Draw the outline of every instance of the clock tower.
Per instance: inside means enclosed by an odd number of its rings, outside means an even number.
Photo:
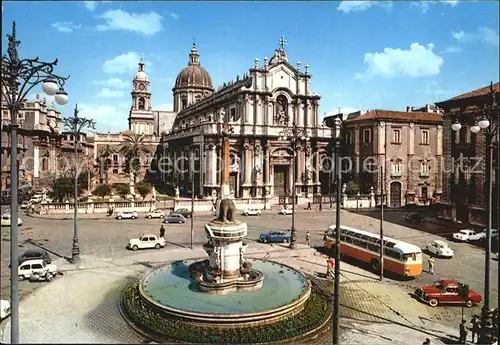
[[[138,66],[138,70],[133,79],[133,89],[131,93],[132,99],[132,103],[129,115],[129,130],[132,132],[137,134],[152,135],[154,126],[154,119],[151,104],[150,80],[144,70],[144,63],[141,61]]]

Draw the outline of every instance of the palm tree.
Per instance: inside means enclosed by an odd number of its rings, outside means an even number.
[[[105,177],[105,183],[108,184],[108,172],[111,161],[110,157],[115,153],[116,153],[115,149],[109,145],[105,145],[107,146],[101,150],[100,149],[99,155],[97,160],[100,165],[100,182],[102,183],[103,178],[103,174]]]
[[[119,151],[124,155],[126,159],[125,172],[128,173],[132,172],[134,181],[136,184],[136,178],[140,171],[141,167],[141,157],[143,153],[151,153],[151,149],[147,145],[145,142],[147,136],[134,133],[129,133],[124,136],[124,143]]]

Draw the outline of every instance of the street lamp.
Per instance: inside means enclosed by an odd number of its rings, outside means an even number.
[[[491,99],[491,103],[477,109],[471,114],[474,124],[470,127],[470,131],[475,134],[483,130],[485,131],[486,143],[487,170],[485,175],[487,180],[488,190],[488,216],[486,234],[485,269],[484,278],[484,303],[481,316],[482,330],[478,343],[491,343],[493,333],[490,306],[490,271],[491,249],[492,217],[492,212],[493,204],[492,200],[493,194],[493,158],[494,138],[498,135],[500,119],[498,106],[495,102],[495,92],[493,86],[493,82],[490,85],[490,91],[488,95]],[[457,117],[456,122],[451,125],[451,129],[458,133],[462,127]],[[497,159],[497,165],[500,158],[500,144],[497,140],[497,148],[499,152]],[[497,173],[496,180],[498,185],[499,177]]]
[[[341,147],[341,117],[336,117],[334,121],[334,126],[335,158],[336,189],[336,217],[335,240],[335,256],[334,279],[334,298],[333,317],[332,338],[334,345],[339,345],[340,321],[340,259],[340,215],[342,180],[340,163]]]
[[[78,116],[79,111],[76,104],[73,116],[64,118],[62,120],[63,124],[74,137],[74,200],[73,204],[74,210],[74,232],[72,248],[72,255],[71,262],[76,263],[80,261],[80,253],[77,222],[78,218],[78,214],[77,210],[78,206],[78,161],[77,157],[78,153],[78,139],[85,128],[95,129],[95,121]]]
[[[306,129],[299,129],[294,120],[291,128],[287,128],[279,133],[279,140],[288,141],[290,140],[292,148],[293,153],[292,164],[292,219],[290,248],[294,250],[297,239],[295,225],[295,215],[296,193],[296,165],[297,149],[299,148],[298,143],[299,141],[304,143],[310,140]]]
[[[51,62],[41,62],[38,57],[34,59],[19,59],[17,48],[21,42],[16,40],[16,25],[13,21],[12,33],[7,35],[8,41],[8,47],[7,54],[2,56],[1,75],[2,102],[5,102],[10,114],[11,148],[11,164],[10,168],[11,184],[11,198],[10,209],[12,222],[10,227],[11,235],[10,247],[11,265],[11,343],[19,343],[19,306],[18,283],[18,226],[17,222],[18,216],[18,179],[17,146],[18,113],[23,107],[28,93],[36,86],[42,84],[43,91],[48,95],[55,95],[55,102],[64,106],[68,101],[68,96],[63,87],[69,77],[61,77],[53,74],[53,68],[57,65],[58,60]]]

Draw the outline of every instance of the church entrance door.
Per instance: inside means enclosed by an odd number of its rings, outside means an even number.
[[[274,196],[283,196],[287,194],[288,188],[287,189],[288,183],[288,166],[286,165],[274,165],[273,167],[274,183],[273,182],[274,188]]]

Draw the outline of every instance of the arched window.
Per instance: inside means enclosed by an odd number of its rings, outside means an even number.
[[[182,96],[181,99],[181,110],[185,109],[187,107],[188,103],[187,96]]]
[[[276,98],[276,105],[275,118],[274,120],[275,124],[282,125],[288,125],[289,121],[288,110],[288,102],[287,98],[283,95],[281,95]]]
[[[145,110],[145,99],[143,98],[139,98],[138,103],[138,109],[141,110]]]

